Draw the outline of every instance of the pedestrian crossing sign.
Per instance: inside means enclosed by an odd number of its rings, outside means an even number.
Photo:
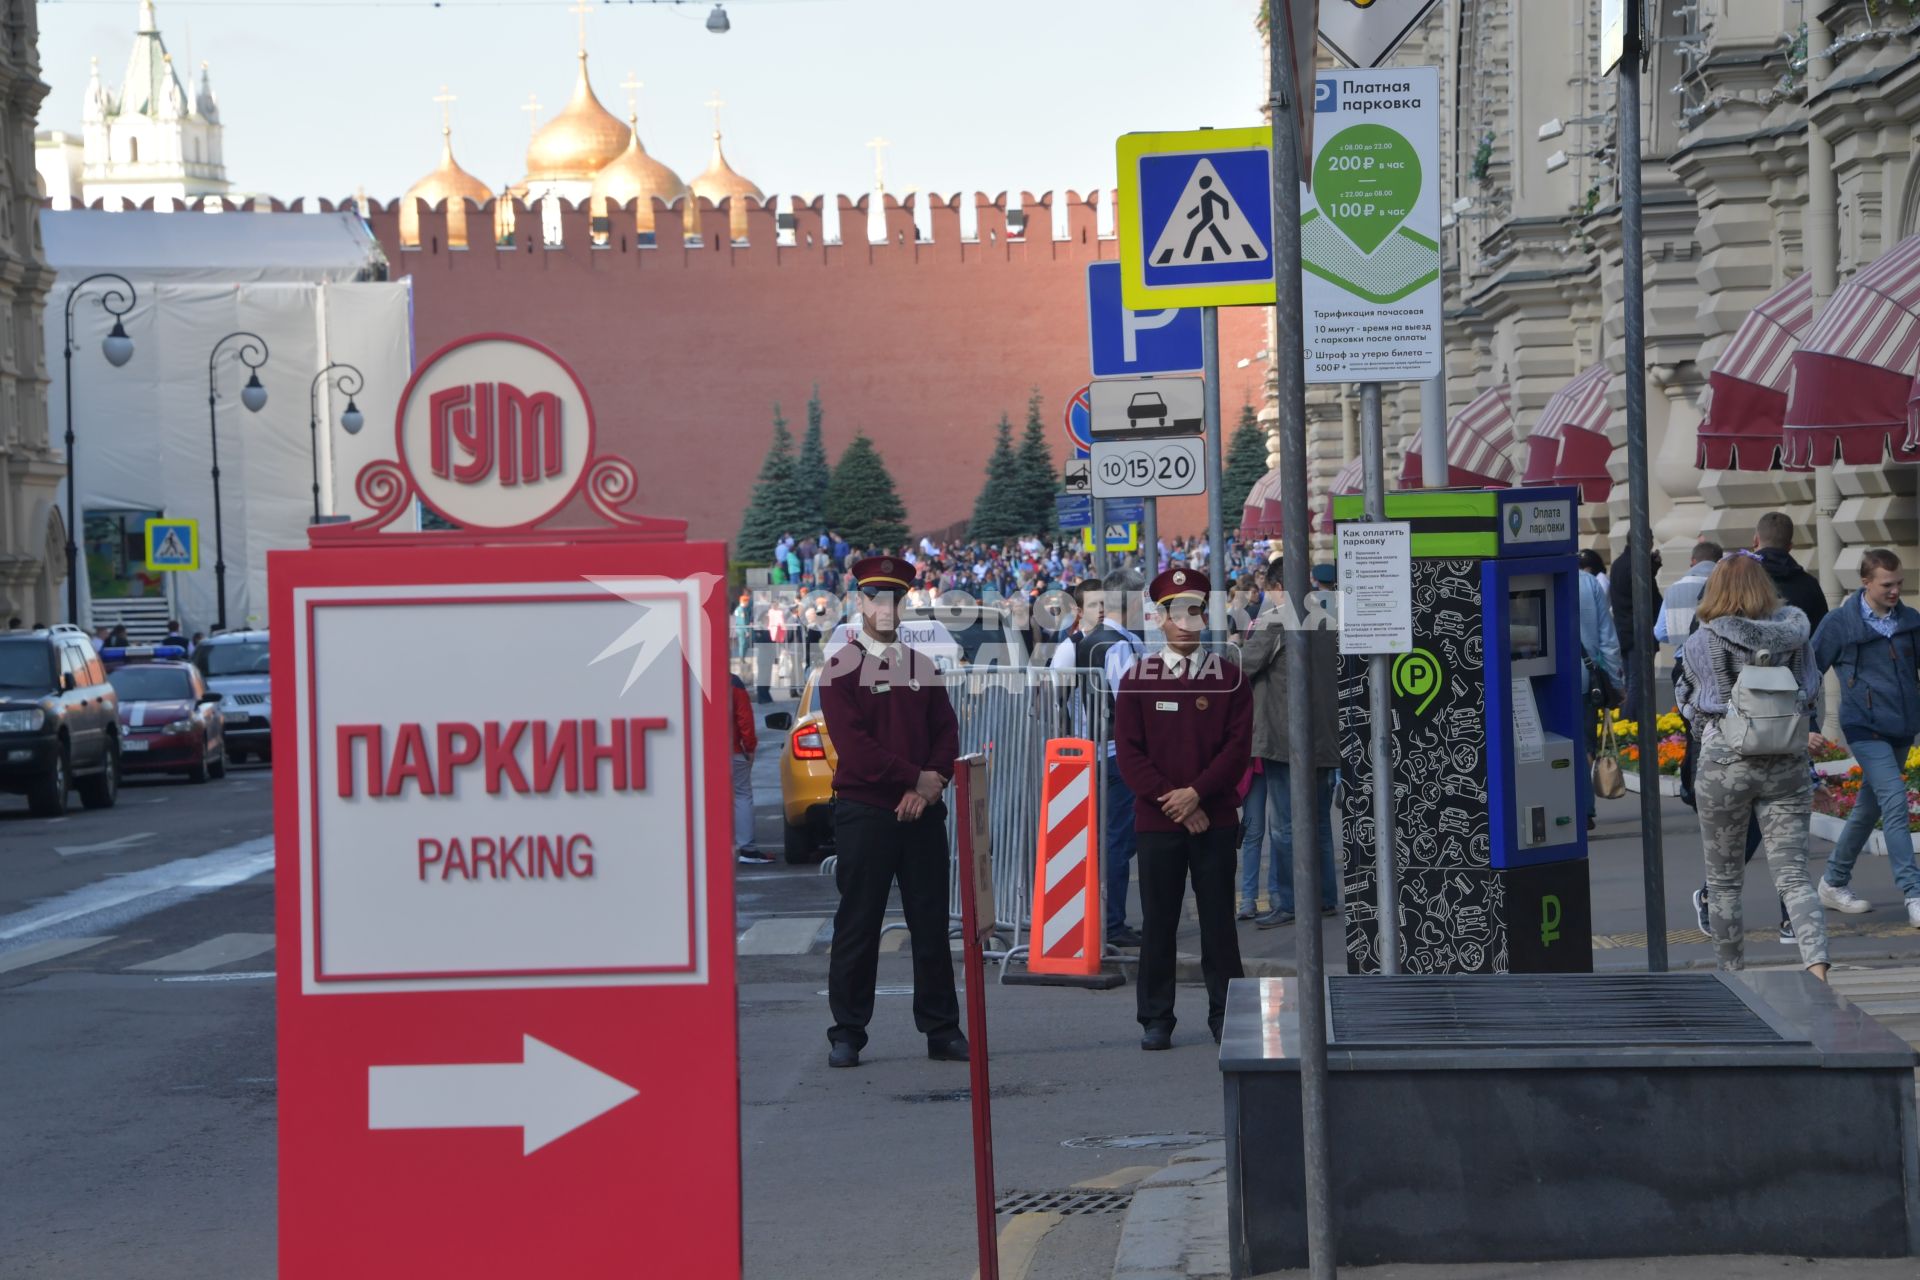
[[[1106,525],[1106,551],[1111,552],[1132,552],[1138,550],[1140,545],[1140,524],[1131,522],[1123,523],[1108,521]],[[1094,549],[1091,529],[1083,525],[1081,529],[1083,549],[1090,554]]]
[[[152,519],[145,522],[145,555],[147,572],[195,570],[199,569],[199,546],[197,521],[190,519]]]
[[[1117,140],[1118,180],[1116,219],[1123,305],[1133,309],[1272,304],[1274,298],[1272,133],[1268,127],[1126,134]]]

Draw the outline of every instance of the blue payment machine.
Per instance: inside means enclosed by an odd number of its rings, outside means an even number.
[[[1592,968],[1586,817],[1590,801],[1576,553],[1578,489],[1555,487],[1499,490],[1429,490],[1388,493],[1386,516],[1411,525],[1413,651],[1392,659],[1390,747],[1396,835],[1396,880],[1403,973],[1586,972]],[[1349,968],[1358,973],[1380,969],[1373,847],[1370,695],[1365,657],[1343,657],[1339,683]],[[1360,519],[1361,498],[1336,497],[1337,522]]]

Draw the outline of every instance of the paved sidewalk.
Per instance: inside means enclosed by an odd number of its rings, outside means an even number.
[[[1596,971],[1644,970],[1646,963],[1646,914],[1638,795],[1631,794],[1620,800],[1598,802],[1599,825],[1588,838]],[[1852,887],[1875,906],[1863,916],[1827,912],[1831,953],[1835,963],[1920,959],[1920,932],[1907,924],[1902,897],[1892,882],[1887,857],[1868,854],[1858,861]],[[1715,954],[1708,938],[1698,930],[1690,895],[1704,880],[1699,827],[1693,811],[1674,797],[1662,798],[1666,923],[1670,968],[1713,967]],[[1747,960],[1752,967],[1793,958],[1794,951],[1775,940],[1779,909],[1762,854],[1748,868],[1744,904],[1748,925]],[[1242,956],[1248,976],[1291,976],[1294,972],[1295,924],[1265,931],[1243,921],[1239,926]],[[1190,897],[1178,947],[1188,962],[1182,979],[1198,980],[1199,936]],[[1345,968],[1344,935],[1336,921],[1322,922],[1329,970]],[[1819,874],[1832,845],[1816,837],[1811,843],[1810,874]]]

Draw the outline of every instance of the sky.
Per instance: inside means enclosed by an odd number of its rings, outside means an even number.
[[[588,0],[587,41],[594,89],[605,107],[624,118],[629,72],[638,76],[641,135],[650,152],[688,180],[707,167],[713,116],[705,102],[720,97],[728,161],[769,194],[855,194],[873,189],[875,150],[864,144],[884,137],[887,191],[1082,191],[1114,185],[1114,138],[1125,131],[1259,124],[1265,57],[1253,25],[1258,0],[727,0],[732,31],[718,36],[704,29],[712,1]],[[157,0],[158,26],[179,69],[208,61],[223,120],[226,170],[236,192],[394,198],[437,164],[441,85],[450,90],[455,150],[460,163],[496,190],[524,174],[531,93],[550,120],[572,92],[580,16],[561,0]],[[103,82],[117,91],[137,24],[138,0],[39,0],[41,76],[50,87],[37,128],[78,132],[90,57],[99,56]]]

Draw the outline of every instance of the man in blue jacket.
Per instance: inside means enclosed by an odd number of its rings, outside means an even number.
[[[1920,726],[1920,613],[1900,602],[1903,579],[1899,559],[1888,549],[1865,551],[1860,564],[1861,588],[1825,617],[1813,637],[1813,656],[1819,668],[1836,672],[1841,688],[1840,727],[1864,776],[1862,787],[1817,889],[1823,906],[1846,913],[1865,913],[1871,906],[1848,887],[1856,860],[1876,822],[1881,826],[1895,883],[1903,894],[1909,923],[1920,929],[1920,868],[1916,868],[1903,766]]]

